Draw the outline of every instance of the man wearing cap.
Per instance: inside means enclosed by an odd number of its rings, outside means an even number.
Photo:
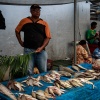
[[[34,53],[32,53],[31,56],[31,60],[29,62],[28,70],[28,74],[32,74],[33,72],[34,65],[35,66],[37,66],[40,72],[46,72],[47,70],[47,51],[46,53],[45,48],[48,44],[50,39],[51,39],[50,30],[48,25],[47,22],[40,18],[39,19],[40,13],[40,11],[41,7],[37,4],[33,4],[30,8],[30,10],[31,16],[30,16],[26,18],[24,18],[20,21],[15,30],[17,39],[18,39],[18,41],[23,48],[24,46],[24,53],[27,54],[32,52],[36,52]],[[20,33],[21,31],[24,32],[24,41],[22,41]]]

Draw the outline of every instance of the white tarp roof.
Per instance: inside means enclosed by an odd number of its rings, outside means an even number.
[[[5,4],[18,5],[29,5],[34,4],[47,5],[51,5],[62,4],[73,3],[75,1],[73,0],[0,0],[0,4]],[[85,1],[87,0],[77,0],[77,2],[80,2]]]

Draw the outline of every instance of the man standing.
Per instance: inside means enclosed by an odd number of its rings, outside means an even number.
[[[29,61],[28,72],[30,74],[34,73],[33,72],[34,65],[35,66],[37,66],[40,72],[46,72],[47,70],[47,51],[46,53],[45,48],[48,44],[50,39],[51,39],[50,30],[48,25],[47,22],[40,18],[39,19],[40,15],[41,7],[37,4],[33,4],[30,8],[30,10],[31,16],[28,17],[21,20],[17,26],[15,30],[16,34],[16,36],[21,46],[24,47],[24,53],[27,54],[32,52],[36,52],[32,54],[31,55],[31,60]],[[24,41],[22,41],[20,33],[22,30],[24,33]]]

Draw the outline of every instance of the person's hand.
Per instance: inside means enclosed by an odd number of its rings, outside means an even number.
[[[34,52],[38,53],[42,51],[43,49],[44,48],[41,47],[37,48],[38,49]]]
[[[86,60],[85,61],[85,62],[90,64],[91,62],[92,61]]]
[[[95,37],[99,36],[99,34],[100,33],[96,32]]]

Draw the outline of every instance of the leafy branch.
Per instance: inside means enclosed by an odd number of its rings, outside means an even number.
[[[0,55],[0,80],[3,80],[3,78],[8,68],[10,67],[9,76],[12,80],[16,74],[20,71],[21,71],[22,75],[23,76],[27,74],[27,69],[29,61],[31,57],[30,55],[33,53],[29,53],[31,54],[20,55],[12,56],[5,56],[7,55],[3,56]]]

